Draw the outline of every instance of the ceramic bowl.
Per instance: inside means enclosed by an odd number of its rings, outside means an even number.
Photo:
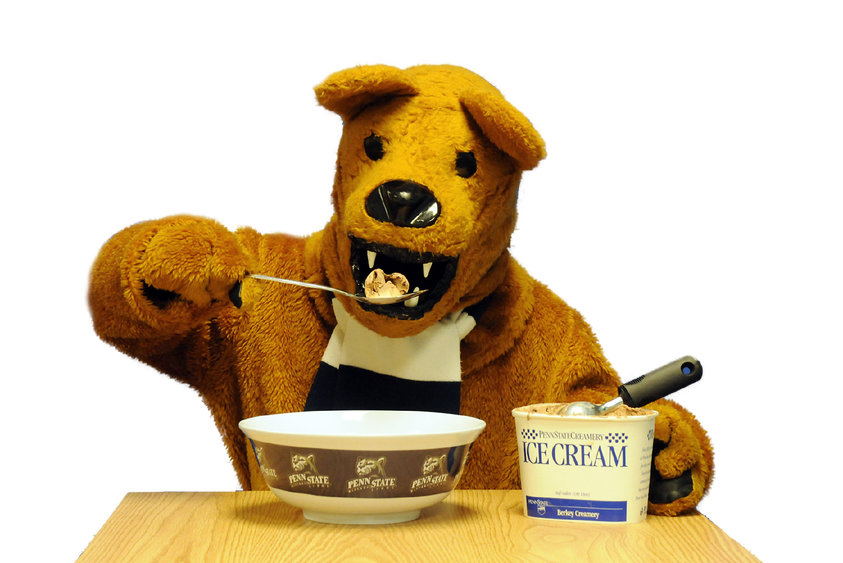
[[[418,518],[422,509],[442,501],[458,483],[472,443],[486,426],[484,421],[467,416],[415,411],[310,411],[261,416],[243,420],[239,426],[249,439],[266,484],[282,501],[302,509],[305,518],[319,522],[350,524],[373,524],[409,521]]]

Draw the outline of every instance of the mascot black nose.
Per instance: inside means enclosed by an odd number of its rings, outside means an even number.
[[[424,186],[410,181],[394,180],[380,185],[367,197],[365,206],[368,214],[376,220],[393,224],[397,226],[419,228],[427,227],[435,223],[441,212],[440,204],[433,194]]]

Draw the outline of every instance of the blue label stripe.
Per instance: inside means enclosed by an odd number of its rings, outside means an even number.
[[[627,501],[593,501],[574,499],[563,499],[543,497],[535,497],[527,496],[527,514],[532,517],[564,520],[610,522],[625,522],[627,518]]]

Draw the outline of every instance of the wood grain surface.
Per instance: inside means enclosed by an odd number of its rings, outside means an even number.
[[[305,520],[300,509],[287,505],[268,492],[204,493],[131,493],[126,496],[77,562],[244,562],[255,563],[285,561],[319,562],[323,561],[376,562],[417,561],[603,561],[615,563],[634,562],[749,562],[758,560],[700,513],[671,518],[650,516],[639,524],[596,524],[528,519],[523,516],[521,491],[458,491],[452,493],[444,502],[422,511],[421,517],[413,522],[376,526],[330,525]]]

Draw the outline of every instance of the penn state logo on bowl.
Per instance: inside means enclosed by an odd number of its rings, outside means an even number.
[[[448,480],[449,474],[447,460],[447,453],[440,456],[427,456],[424,461],[421,469],[423,476],[414,480],[411,485],[410,493],[444,484]]]
[[[327,487],[331,484],[329,476],[320,474],[316,466],[316,457],[313,453],[308,455],[297,453],[291,453],[291,461],[292,467],[295,473],[288,475],[290,486],[294,488],[303,485]]]
[[[262,474],[266,477],[270,477],[274,478],[277,477],[276,470],[268,466],[266,459],[265,453],[263,447],[256,447],[253,442],[254,452]]]
[[[397,479],[394,477],[388,477],[386,469],[387,459],[385,456],[377,457],[366,457],[358,456],[355,469],[358,476],[347,481],[347,492],[351,493],[363,491],[381,491],[394,489],[397,485]]]

